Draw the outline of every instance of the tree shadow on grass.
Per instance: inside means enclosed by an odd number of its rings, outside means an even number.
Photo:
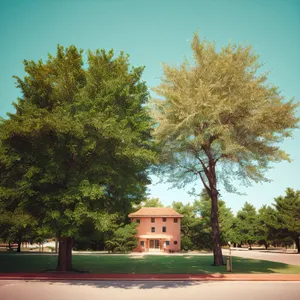
[[[285,263],[269,261],[265,260],[249,259],[237,257],[232,257],[232,259],[233,273],[238,274],[236,273],[244,274],[248,273],[249,274],[255,274],[262,273],[267,274],[286,273],[290,273],[288,272],[284,272],[289,269],[296,270],[298,274],[299,272],[300,274],[300,267],[297,267],[286,264]]]

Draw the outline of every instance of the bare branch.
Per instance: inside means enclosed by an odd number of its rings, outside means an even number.
[[[205,188],[210,195],[211,188],[210,190],[210,188],[206,183],[201,173],[202,172],[198,172],[200,178]]]

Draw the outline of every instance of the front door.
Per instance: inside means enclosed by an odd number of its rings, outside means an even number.
[[[159,249],[159,240],[150,240],[150,248],[153,249]]]

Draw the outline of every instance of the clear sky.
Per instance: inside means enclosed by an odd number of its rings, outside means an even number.
[[[117,54],[121,49],[129,54],[132,65],[145,65],[144,79],[150,88],[157,85],[161,74],[161,62],[180,64],[186,56],[190,57],[191,53],[189,41],[197,29],[201,37],[211,41],[216,40],[218,47],[231,41],[237,43],[252,44],[255,51],[261,55],[261,61],[265,62],[264,70],[271,70],[270,82],[280,87],[282,92],[288,99],[294,96],[299,102],[300,93],[300,0],[183,0],[148,0],[48,0],[0,0],[0,116],[5,117],[7,111],[13,111],[11,104],[20,93],[14,86],[13,75],[24,76],[22,61],[28,59],[38,60],[47,58],[47,53],[55,54],[57,43],[66,46],[73,44],[82,49],[114,48]],[[272,203],[273,198],[283,194],[287,186],[300,190],[300,130],[296,130],[293,138],[284,142],[281,147],[290,153],[294,162],[276,164],[267,175],[273,181],[270,183],[256,184],[249,188],[238,185],[240,191],[248,194],[244,196],[230,194],[221,189],[222,197],[235,213],[247,200],[258,208],[262,205]],[[154,184],[149,187],[150,196],[160,198],[166,206],[174,201],[191,202],[195,199],[187,193],[190,187],[183,190],[169,190],[166,184]],[[196,187],[200,190],[202,188],[199,183]]]

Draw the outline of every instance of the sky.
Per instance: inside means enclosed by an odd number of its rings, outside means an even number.
[[[188,0],[153,0],[149,1],[135,0],[42,0],[0,0],[0,116],[5,117],[7,112],[13,112],[12,102],[20,95],[12,76],[16,75],[21,77],[25,75],[22,63],[23,59],[32,60],[46,59],[48,53],[55,54],[57,45],[68,46],[72,44],[81,49],[114,49],[116,54],[123,50],[130,55],[130,63],[135,66],[146,66],[143,77],[150,89],[159,84],[162,73],[162,62],[178,66],[186,57],[191,57],[190,41],[197,30],[201,39],[216,41],[218,49],[230,41],[234,43],[251,44],[255,52],[260,55],[260,61],[265,63],[262,71],[270,71],[269,82],[279,87],[286,99],[294,98],[300,101],[300,0]],[[239,181],[234,184],[243,195],[229,194],[220,186],[221,197],[234,212],[239,211],[247,200],[257,208],[273,203],[274,198],[284,194],[287,187],[300,189],[300,130],[295,130],[293,139],[286,140],[280,146],[291,155],[292,163],[283,162],[275,165],[266,175],[272,181],[268,183],[258,183],[246,188]],[[150,197],[159,197],[164,205],[169,205],[174,201],[180,201],[184,203],[193,202],[195,198],[188,193],[194,185],[181,189],[170,189],[169,185],[158,182],[157,178],[152,176],[153,182],[148,191]],[[196,182],[196,190],[201,192],[202,186]]]

